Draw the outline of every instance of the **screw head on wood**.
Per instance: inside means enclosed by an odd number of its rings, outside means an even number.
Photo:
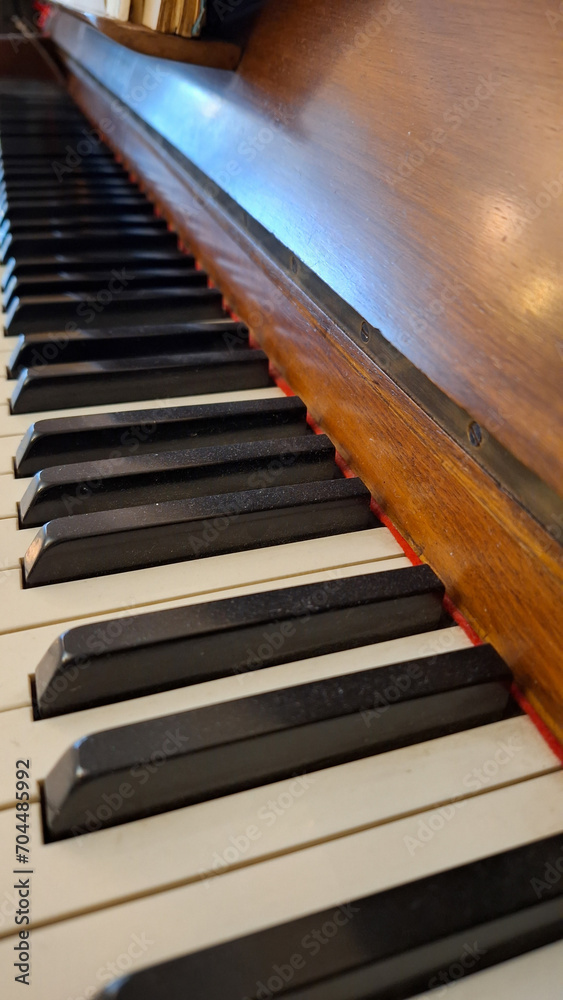
[[[473,421],[469,424],[468,431],[468,435],[470,443],[475,447],[479,447],[482,442],[482,431],[480,426],[477,422]]]

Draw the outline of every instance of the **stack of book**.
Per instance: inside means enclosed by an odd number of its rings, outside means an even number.
[[[112,18],[170,34],[176,34],[186,37],[195,37],[199,34],[205,18],[206,0],[57,0],[63,6],[89,14]]]

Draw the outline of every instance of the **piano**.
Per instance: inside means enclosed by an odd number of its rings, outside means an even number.
[[[0,777],[0,970],[3,997],[42,1000],[431,1000],[560,1000],[563,987],[563,703],[561,615],[561,200],[560,15],[525,4],[372,3],[272,1],[239,21],[233,2],[216,41],[203,37],[190,64],[135,52],[67,10],[54,10],[41,37],[0,38],[0,175],[3,391],[0,418],[0,712],[3,768]],[[242,53],[237,68],[226,70],[217,52],[231,30]]]

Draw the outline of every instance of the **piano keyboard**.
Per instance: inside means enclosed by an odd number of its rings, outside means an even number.
[[[390,531],[377,520],[362,482],[342,476],[330,440],[311,431],[303,402],[280,392],[245,326],[230,317],[218,292],[101,142],[73,168],[60,168],[88,125],[64,93],[44,86],[19,97],[17,88],[0,92],[0,227],[4,321],[0,454],[2,720],[0,938],[3,994],[57,1000],[99,997],[123,1000],[306,1000],[358,1000],[436,996],[446,988],[455,1000],[562,997],[563,957],[563,777],[559,760],[510,696],[510,672],[491,647],[474,645],[443,609],[443,586],[428,566],[412,566]]]

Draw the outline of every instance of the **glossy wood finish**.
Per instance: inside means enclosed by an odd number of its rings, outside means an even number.
[[[513,669],[524,691],[559,737],[563,738],[563,678],[561,670],[562,631],[559,598],[563,577],[560,548],[555,541],[511,498],[375,364],[360,351],[262,250],[218,208],[209,191],[196,185],[131,116],[123,114],[107,139],[196,252],[238,313],[244,318],[285,377],[338,446],[342,456],[358,471],[384,510],[417,551],[445,581],[449,595],[483,637],[493,643]],[[83,73],[71,76],[71,93],[93,121],[102,122],[111,114],[111,97]]]
[[[235,76],[189,67],[169,67],[166,82],[137,101],[130,98],[150,67],[142,58],[125,69],[116,52],[84,38],[78,45],[62,39],[76,57],[320,277],[521,461],[559,491],[563,483],[561,370],[563,186],[562,21],[556,5],[532,5],[526,0],[430,0],[422,5],[406,0],[367,3],[363,0],[277,0],[263,9]]]
[[[241,51],[239,46],[228,41],[221,40],[193,39],[150,29],[136,24],[130,21],[119,21],[115,19],[56,7],[55,17],[71,17],[85,22],[107,37],[131,50],[148,56],[202,66],[228,70],[234,70],[240,61]],[[51,22],[51,30],[56,26]]]

